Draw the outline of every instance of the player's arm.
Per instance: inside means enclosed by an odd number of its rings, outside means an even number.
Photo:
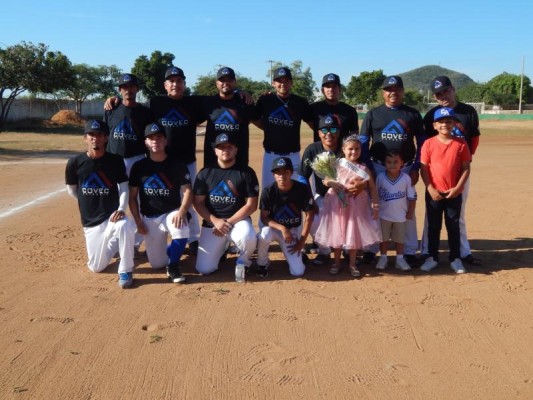
[[[182,194],[183,192],[183,197],[181,205],[177,212],[174,216],[172,222],[176,227],[182,227],[186,223],[187,219],[187,214],[193,201],[192,188],[190,184],[185,184],[180,187]]]
[[[193,202],[194,208],[201,217],[207,222],[214,226],[214,234],[218,236],[222,236],[226,235],[230,232],[234,225],[223,218],[219,218],[209,212],[205,203],[206,199],[206,195],[194,195]]]
[[[73,185],[67,184],[66,186],[68,195],[75,199],[78,199],[77,191],[78,189],[78,185]]]
[[[139,191],[139,187],[135,186],[130,186],[129,191],[129,200],[128,202],[130,211],[134,220],[136,224],[138,233],[143,234],[143,235],[147,233],[146,227],[144,225],[142,218],[140,214],[138,198]]]
[[[129,198],[128,182],[125,181],[118,184],[119,198],[119,205],[118,209],[111,214],[110,221],[112,222],[116,222],[124,218],[126,209],[127,209]]]
[[[121,104],[121,100],[119,97],[115,96],[107,98],[104,104],[104,110],[109,111],[114,109],[117,107]]]
[[[293,239],[289,228],[277,222],[270,217],[270,210],[266,209],[260,209],[260,218],[264,225],[277,230],[281,232],[285,242],[286,243],[290,244]]]
[[[315,215],[314,208],[307,211],[303,211],[303,221],[301,234],[299,239],[288,249],[289,253],[300,253],[303,249],[308,236],[310,232],[312,223]]]
[[[470,160],[466,161],[463,161],[461,165],[461,174],[458,182],[456,186],[448,191],[446,198],[454,198],[458,196],[461,192],[469,176],[470,172]]]

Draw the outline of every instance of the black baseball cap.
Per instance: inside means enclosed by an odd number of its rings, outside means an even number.
[[[138,80],[136,76],[132,74],[124,74],[120,76],[118,82],[118,86],[120,89],[120,86],[128,84],[133,84],[138,85]]]
[[[292,76],[291,71],[286,67],[281,67],[274,70],[273,75],[273,80],[286,77],[287,78],[291,80],[293,79]]]
[[[102,133],[106,135],[109,135],[108,125],[104,122],[105,121],[92,119],[87,121],[84,127],[84,132],[83,130],[84,135],[90,133]]]
[[[382,89],[385,89],[392,86],[396,86],[403,89],[404,87],[402,78],[399,76],[392,75],[394,76],[389,76],[385,78],[382,84]]]
[[[224,77],[228,77],[232,79],[234,79],[236,78],[235,73],[233,69],[228,67],[223,67],[219,69],[217,73],[217,80]]]
[[[176,76],[181,77],[184,81],[186,78],[182,69],[174,66],[167,68],[166,72],[165,73],[165,80],[169,78],[169,77]]]
[[[237,146],[237,143],[236,138],[234,134],[226,133],[222,133],[217,136],[214,143],[213,142],[213,147],[215,148],[222,144],[226,144],[229,143],[234,145]]]
[[[272,162],[271,168],[271,172],[273,172],[278,169],[288,169],[292,171],[294,170],[292,162],[290,158],[286,157],[276,157]]]
[[[447,76],[437,76],[431,83],[431,89],[434,94],[436,94],[444,91],[453,86],[450,80]]]
[[[151,123],[147,125],[146,126],[144,132],[144,137],[146,138],[151,135],[154,134],[159,133],[165,136],[166,138],[166,133],[162,127],[157,123]]]
[[[322,80],[322,87],[327,84],[332,83],[337,84],[335,85],[341,86],[341,84],[340,79],[338,75],[333,73],[325,74]]]
[[[318,129],[327,128],[339,128],[339,124],[336,117],[335,117],[331,115],[327,115],[320,118],[318,126]]]

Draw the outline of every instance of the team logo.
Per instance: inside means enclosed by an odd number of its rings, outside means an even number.
[[[444,108],[440,110],[440,115],[443,116],[450,116],[450,113],[448,109]]]
[[[222,75],[226,75],[230,73],[229,72],[228,68],[224,68],[222,71]]]
[[[114,128],[112,138],[114,139],[132,141],[137,141],[137,136],[133,130],[130,123],[127,119],[124,119]]]
[[[389,77],[388,84],[389,85],[396,85],[397,83],[397,81],[395,77],[391,77],[390,79]]]
[[[283,68],[282,68],[278,71],[278,75],[281,76],[285,76],[286,74],[286,70]]]
[[[282,106],[277,109],[273,111],[270,115],[268,119],[270,124],[274,125],[283,126],[287,126],[291,127],[295,124],[290,114],[287,109],[283,106]]]
[[[180,74],[180,71],[176,68],[172,68],[171,73],[172,75],[176,75]]]
[[[403,126],[397,120],[393,120],[382,130],[381,135],[381,140],[386,141],[404,141],[408,139],[408,136]]]
[[[220,205],[231,204],[235,203],[237,198],[238,193],[235,193],[232,189],[233,185],[230,181],[226,182],[227,181],[222,181],[210,192],[209,196],[211,204],[216,204]]]
[[[83,195],[94,196],[99,196],[104,195],[106,196],[110,194],[110,189],[112,185],[110,181],[102,171],[94,172],[82,183],[81,188]]]
[[[333,74],[329,74],[331,75],[328,75],[327,80],[330,81],[335,81],[335,76]]]
[[[286,165],[286,163],[284,159],[280,159],[280,161],[279,159],[276,165],[279,167],[285,167]]]
[[[434,82],[434,89],[437,89],[443,86],[442,82],[441,82],[437,80],[437,81]]]
[[[231,132],[240,130],[240,125],[233,115],[226,109],[215,121],[215,129],[223,131],[229,131]],[[226,137],[226,141],[228,140]]]
[[[331,116],[327,116],[324,121],[324,123],[330,125],[328,124],[333,124],[334,122],[332,117]]]
[[[170,190],[172,187],[172,185],[165,176],[160,176],[156,173],[155,173],[149,177],[145,180],[143,184],[144,194],[148,196],[163,196],[165,197],[170,196]]]
[[[91,129],[100,129],[101,127],[99,123],[97,122],[99,121],[93,121],[91,125]]]
[[[224,143],[228,142],[229,139],[227,135],[223,134],[219,137],[219,142],[222,143]]]
[[[189,125],[189,121],[187,117],[178,111],[172,108],[165,116],[161,118],[160,122],[163,127],[171,127],[171,128],[187,126]]]
[[[157,124],[154,123],[154,125],[153,123],[150,129],[150,132],[160,132],[160,130]]]
[[[124,74],[123,80],[126,84],[126,82],[130,82],[131,80],[131,76],[127,74],[125,76]]]
[[[277,222],[285,226],[296,226],[300,225],[301,221],[301,217],[300,213],[296,211],[295,207],[288,204],[286,204],[274,213],[273,219]]]

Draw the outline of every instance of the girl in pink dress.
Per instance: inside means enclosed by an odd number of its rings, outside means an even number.
[[[335,263],[330,270],[330,274],[338,274],[342,265],[340,260],[342,248],[349,251],[349,268],[352,276],[359,277],[360,273],[356,265],[356,251],[364,247],[381,242],[381,233],[377,222],[379,207],[379,199],[375,184],[370,172],[364,163],[359,162],[361,151],[361,145],[358,135],[351,135],[345,139],[342,148],[344,157],[336,160],[336,179],[327,177],[323,181],[324,185],[330,188],[325,196],[318,229],[314,240],[319,244],[334,248]],[[349,195],[348,190],[353,187],[357,181],[367,181],[367,189],[355,196]]]

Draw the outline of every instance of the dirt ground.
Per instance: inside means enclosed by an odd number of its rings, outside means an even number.
[[[390,268],[382,273],[363,265],[364,278],[354,281],[345,269],[339,276],[329,276],[327,267],[309,266],[304,278],[292,279],[277,252],[268,279],[250,278],[244,285],[233,282],[233,257],[211,276],[201,277],[194,271],[194,257],[185,255],[184,271],[189,283],[182,285],[169,283],[163,272],[152,272],[145,258],[137,261],[135,289],[121,290],[117,287],[116,262],[100,275],[87,270],[84,240],[76,203],[63,191],[64,169],[68,156],[84,149],[81,136],[59,135],[43,135],[4,133],[0,135],[1,194],[0,199],[0,399],[428,399],[533,399],[533,231],[531,227],[533,123],[482,122],[482,142],[474,159],[467,216],[471,246],[484,263],[482,267],[469,267],[467,275],[454,275],[443,257],[440,267],[428,275],[418,270],[402,273]],[[253,168],[260,172],[261,136],[253,130],[251,159]],[[418,226],[423,225],[423,191],[419,183]],[[30,150],[17,150],[23,140]]]

